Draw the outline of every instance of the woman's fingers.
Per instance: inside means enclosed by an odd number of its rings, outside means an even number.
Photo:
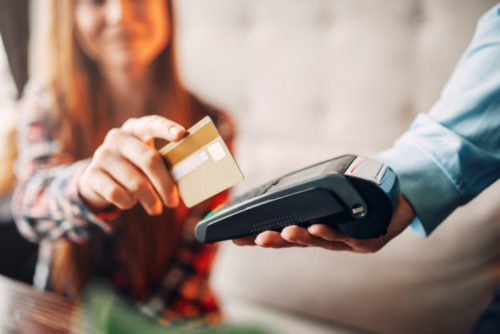
[[[160,138],[169,141],[176,141],[182,138],[185,133],[185,129],[179,124],[158,115],[151,115],[138,118],[131,118],[125,122],[121,128],[122,130],[135,136],[145,142],[147,142],[154,138]]]
[[[122,210],[129,209],[135,205],[138,200],[121,186],[109,175],[102,170],[90,167],[92,168],[87,169],[81,180],[80,191],[83,197],[94,206],[97,206],[97,209],[105,207],[112,204]]]
[[[121,128],[116,128],[109,131],[102,145],[97,149],[89,166],[79,182],[79,190],[84,199],[95,208],[101,208],[109,204],[113,204],[122,209],[130,208],[132,203],[139,201],[146,211],[151,215],[160,214],[163,209],[162,203],[170,207],[176,207],[180,201],[177,189],[164,164],[162,157],[150,144],[151,139],[160,138],[169,141],[181,140],[186,130],[178,124],[160,116],[152,115],[127,120]]]
[[[100,156],[100,152],[96,152],[96,155],[101,158],[102,164],[110,172],[113,176],[115,168],[114,165],[119,162],[107,163],[105,162],[108,156],[115,154],[121,157],[123,161],[132,165],[146,176],[147,180],[156,191],[165,205],[169,207],[174,207],[178,205],[179,199],[176,187],[165,166],[162,158],[156,150],[142,142],[137,138],[119,130],[108,134],[107,140],[114,143],[110,147],[116,147],[115,150],[109,150],[103,149],[104,153]],[[134,182],[132,190],[139,190],[144,187],[144,183],[142,179],[136,178],[136,176],[129,167],[130,175],[130,182]],[[138,197],[141,202],[141,198]]]
[[[124,188],[139,201],[148,214],[153,215],[160,215],[163,211],[163,205],[161,200],[146,176],[132,164],[128,163],[123,159],[118,156],[109,153],[102,161],[104,171],[112,177],[120,186]]]
[[[164,204],[169,207],[174,207],[178,205],[178,197],[175,184],[167,170],[161,156],[157,151],[132,137],[127,137],[127,145],[120,146],[120,154],[140,169],[147,177],[158,192],[162,199]]]

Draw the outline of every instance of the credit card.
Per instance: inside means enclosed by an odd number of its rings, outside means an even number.
[[[178,142],[172,142],[161,148],[159,152],[165,159],[171,175],[177,184],[180,196],[186,206],[190,208],[238,183],[244,179],[243,174],[231,154],[210,117],[208,115],[187,130],[186,136]]]

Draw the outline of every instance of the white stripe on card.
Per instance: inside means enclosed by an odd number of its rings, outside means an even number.
[[[208,154],[203,150],[198,151],[192,154],[188,157],[181,161],[172,168],[171,175],[176,181],[188,174],[195,169],[208,160]]]

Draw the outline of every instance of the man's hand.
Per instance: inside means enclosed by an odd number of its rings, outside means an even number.
[[[402,232],[411,222],[415,217],[415,212],[404,196],[400,195],[391,221],[386,234],[372,239],[359,239],[353,238],[334,228],[323,224],[314,224],[306,228],[295,226],[289,226],[285,228],[281,232],[267,231],[263,232],[257,235],[233,240],[236,245],[256,245],[268,248],[303,247],[319,247],[331,250],[344,250],[361,253],[373,253],[379,250],[393,238]]]

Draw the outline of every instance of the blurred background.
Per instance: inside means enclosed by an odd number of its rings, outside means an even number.
[[[206,101],[231,113],[237,121],[236,157],[247,179],[233,191],[238,193],[294,169],[344,153],[353,153],[370,156],[390,146],[419,112],[426,112],[437,99],[459,56],[471,40],[477,19],[496,2],[487,0],[196,0],[176,0],[178,56],[182,78],[188,88]],[[500,232],[498,221],[491,218],[498,206],[500,187],[496,184],[465,208],[458,210],[427,239],[418,237],[408,230],[377,254],[365,255],[334,253],[316,249],[292,249],[272,250],[237,247],[228,242],[221,245],[212,280],[228,319],[235,321],[262,323],[284,333],[381,332],[468,332],[491,298],[500,278],[498,268]],[[45,2],[37,0],[31,3],[31,37],[29,53],[25,51],[26,35],[16,36],[23,29],[22,20],[1,16],[2,37],[8,52],[19,52],[12,59],[0,52],[0,116],[2,157],[9,155],[8,132],[16,117],[16,88],[21,88],[26,76],[14,61],[28,54],[30,61],[37,61],[37,15]],[[6,210],[1,216],[7,226],[12,226]],[[3,250],[0,255],[0,268],[8,261]],[[32,249],[19,263],[30,263]],[[2,201],[7,203],[9,191],[4,191]],[[15,24],[16,28],[4,28],[7,22]],[[2,167],[2,177],[7,175],[8,167]],[[3,7],[14,1],[0,1]]]
[[[31,282],[37,257],[37,246],[26,241],[19,234],[13,222],[10,207],[11,190],[14,182],[13,169],[13,163],[16,157],[15,140],[15,129],[18,116],[17,109],[17,103],[22,93],[23,88],[28,79],[29,14],[29,0],[15,1],[1,0],[0,5],[0,148],[0,274],[9,276],[25,282]]]

